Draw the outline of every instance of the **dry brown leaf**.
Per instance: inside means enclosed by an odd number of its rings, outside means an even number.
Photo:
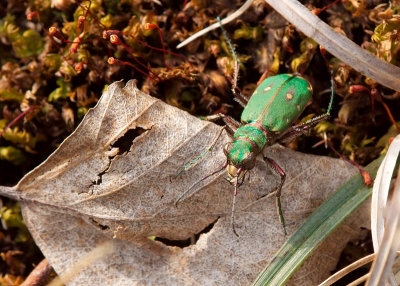
[[[24,219],[36,242],[57,272],[61,274],[72,267],[89,252],[104,242],[112,242],[114,252],[87,267],[72,280],[69,285],[245,285],[251,283],[285,240],[276,211],[274,196],[268,196],[277,186],[279,178],[261,159],[239,190],[236,215],[238,238],[231,232],[230,217],[233,187],[223,179],[223,174],[198,185],[192,194],[175,207],[174,202],[191,184],[224,163],[222,144],[230,140],[225,132],[218,141],[216,148],[190,169],[175,179],[175,175],[181,167],[206,149],[220,129],[216,124],[196,119],[187,113],[139,91],[132,80],[123,88],[121,82],[110,85],[95,108],[90,110],[80,125],[45,162],[23,178],[13,190],[21,201]],[[339,185],[356,173],[356,169],[341,160],[298,153],[276,145],[266,151],[288,174],[283,190],[282,202],[289,233],[293,232],[317,206],[321,204]],[[322,280],[335,266],[341,250],[350,239],[358,236],[360,224],[369,225],[362,215],[358,215],[339,228],[301,268],[292,280],[293,285],[314,285]],[[172,240],[188,239],[212,224],[211,230],[203,234],[195,244],[184,248],[168,246],[147,237],[155,236]],[[321,265],[321,254],[324,261]]]

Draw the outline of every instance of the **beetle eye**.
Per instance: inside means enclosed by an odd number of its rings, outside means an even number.
[[[225,155],[228,156],[229,156],[229,154],[231,151],[233,146],[232,142],[228,142],[230,143],[225,144],[223,150]]]
[[[242,165],[245,170],[249,170],[254,168],[256,161],[256,156],[254,152],[250,152],[247,157],[243,159],[242,164]]]

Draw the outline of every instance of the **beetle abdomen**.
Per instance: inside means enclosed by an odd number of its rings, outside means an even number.
[[[312,88],[309,82],[300,76],[287,74],[280,74],[266,79],[257,87],[245,108],[241,116],[241,121],[245,124],[251,122],[258,121],[262,122],[263,126],[267,127],[270,131],[279,133],[287,129],[301,113],[312,96]]]

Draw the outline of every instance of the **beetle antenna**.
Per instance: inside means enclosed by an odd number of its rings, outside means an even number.
[[[198,184],[208,178],[224,170],[226,167],[228,163],[227,160],[221,167],[209,174],[203,177],[194,183],[184,192],[182,194],[175,202],[175,206],[177,206],[177,205],[186,195],[187,194]]]
[[[330,102],[326,113],[329,117],[332,108],[334,95],[334,84],[333,73],[333,69],[330,67],[329,62],[326,56],[326,50],[320,46],[320,53],[324,60],[327,66],[330,71],[331,90],[331,93]]]
[[[239,180],[238,179],[240,174],[242,170],[242,168],[239,168],[236,175],[235,180],[234,189],[234,193],[232,206],[231,217],[231,224],[233,233],[238,237],[240,237],[239,236],[236,231],[235,227],[235,223],[234,219],[235,213],[236,197],[238,188],[238,184]]]
[[[209,147],[201,154],[190,162],[182,167],[178,172],[175,177],[176,178],[184,171],[188,170],[189,168],[203,157],[210,151],[213,149],[218,140],[226,126],[223,126],[219,131],[216,137]]]
[[[217,17],[217,19],[220,25],[220,27],[223,33],[223,35],[230,49],[232,56],[234,60],[234,71],[232,81],[232,90],[234,93],[237,87],[237,83],[239,70],[239,61],[236,54],[235,50],[230,40],[226,31],[223,27],[222,23],[219,17]]]
[[[329,116],[332,108],[334,96],[334,82],[333,75],[333,71],[332,69],[330,70],[331,80],[330,78],[331,84],[331,95],[329,105],[326,113],[327,113]]]
[[[308,129],[312,126],[316,125],[319,122],[326,119],[330,116],[330,113],[332,108],[334,97],[334,85],[333,72],[331,69],[330,73],[331,77],[330,82],[331,80],[331,90],[330,101],[326,113],[312,118],[310,119],[306,122],[295,128],[296,131],[304,133],[302,131],[308,128]],[[285,141],[287,140],[286,138]]]

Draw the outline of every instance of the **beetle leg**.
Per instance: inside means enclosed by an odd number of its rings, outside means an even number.
[[[246,178],[246,174],[249,173],[245,171],[242,173],[244,173],[242,177],[238,179],[238,187],[240,187],[244,182]]]
[[[241,123],[237,121],[233,118],[231,116],[223,115],[222,119],[228,128],[227,129],[228,132],[231,132],[231,136],[233,136],[233,135],[239,127],[243,126],[242,125]]]
[[[324,114],[313,118],[302,124],[293,126],[283,133],[277,138],[277,142],[283,143],[287,143],[294,139],[295,138],[301,135],[305,135],[307,136],[310,134],[311,128],[321,121],[325,120],[326,119],[331,115],[328,114]]]
[[[201,117],[200,118],[200,119],[210,121],[215,121],[219,119],[222,119],[226,125],[226,129],[229,135],[233,136],[233,135],[239,127],[241,127],[242,124],[230,116],[220,113],[212,115]]]
[[[315,117],[302,124],[295,126],[293,126],[278,136],[277,141],[281,143],[285,143],[289,142],[293,139],[301,135],[308,135],[311,129],[311,127],[315,126],[317,123],[328,118],[330,115],[332,108],[333,104],[334,92],[334,82],[332,72],[331,70],[331,93],[330,100],[327,111],[325,114]]]
[[[295,128],[295,130],[302,132],[309,132],[311,128],[321,121],[325,120],[331,115],[327,113],[313,118],[312,118],[299,126],[294,126]]]
[[[223,126],[219,131],[216,136],[214,140],[211,144],[205,151],[195,158],[190,162],[182,167],[178,172],[176,175],[177,178],[182,172],[187,170],[188,169],[193,165],[203,158],[207,153],[213,149],[217,142],[223,131],[223,130],[227,128],[227,126]]]
[[[281,201],[280,199],[281,195],[281,191],[286,178],[286,174],[285,173],[279,165],[273,160],[265,156],[263,158],[266,163],[268,163],[275,172],[280,175],[281,179],[281,181],[277,189],[276,194],[276,203],[281,224],[283,228],[285,236],[286,235],[287,235],[286,227],[282,209],[281,206]]]
[[[226,168],[227,164],[227,162],[225,162],[220,168],[207,175],[203,177],[199,180],[192,184],[188,189],[184,191],[181,195],[175,202],[175,206],[177,206],[178,203],[183,200],[190,191],[197,185],[208,178],[222,171]]]
[[[234,85],[231,90],[234,96],[234,100],[240,104],[243,108],[245,108],[249,100],[249,99],[240,93]]]
[[[234,221],[235,213],[236,199],[238,187],[239,187],[238,182],[238,178],[242,170],[240,167],[239,170],[238,170],[235,178],[234,189],[233,200],[231,214],[231,224],[233,233],[238,237],[240,237],[239,236],[236,231],[235,226],[235,219]]]

